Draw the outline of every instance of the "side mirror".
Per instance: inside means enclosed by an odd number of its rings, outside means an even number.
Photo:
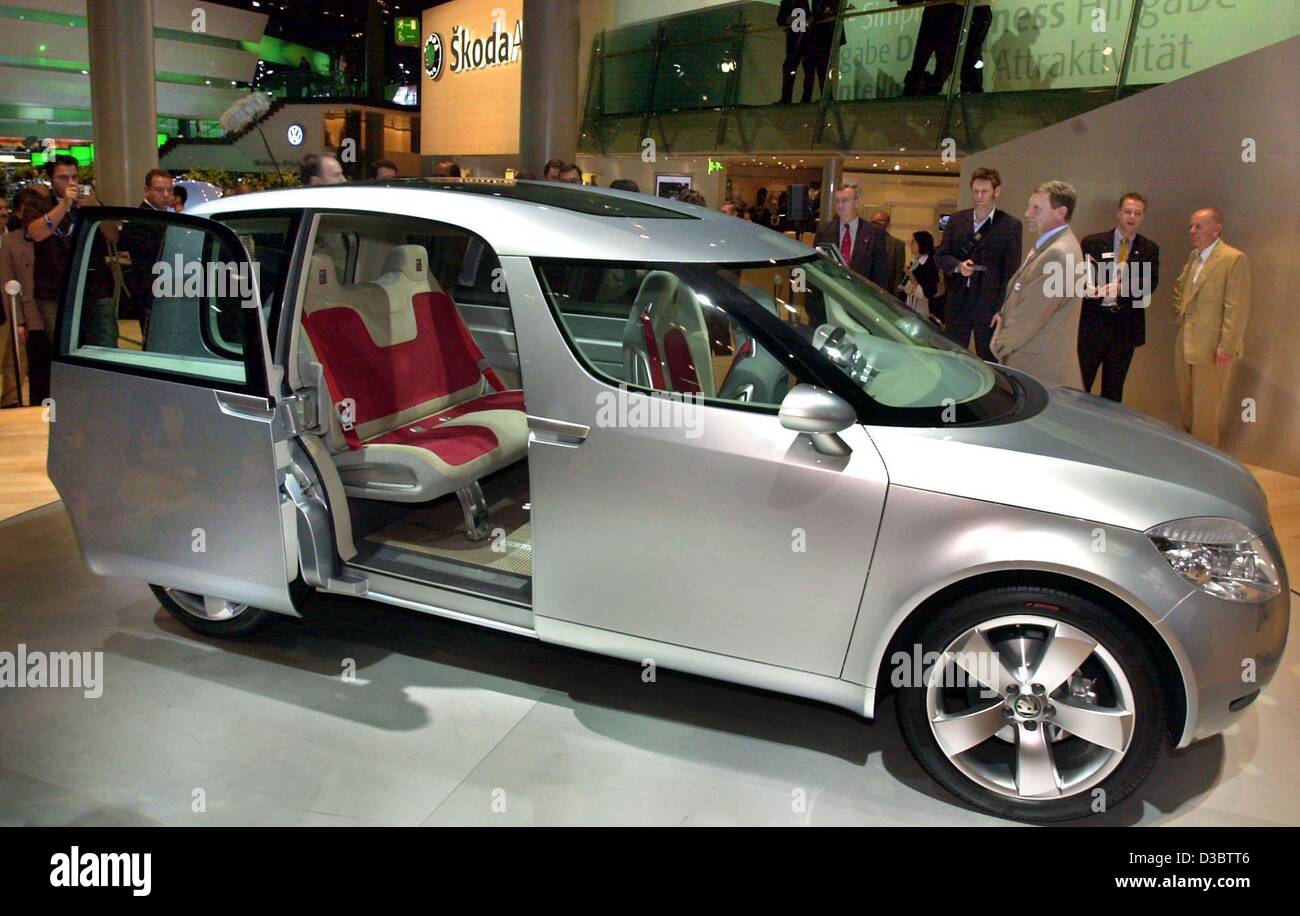
[[[779,412],[779,418],[784,428],[797,432],[810,434],[814,448],[823,455],[842,457],[851,454],[851,449],[837,434],[852,426],[857,420],[855,410],[838,395],[808,384],[801,384],[790,390],[783,400]]]

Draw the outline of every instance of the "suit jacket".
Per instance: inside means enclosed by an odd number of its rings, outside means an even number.
[[[26,326],[29,331],[45,331],[43,319],[34,299],[34,266],[35,254],[34,243],[27,239],[21,228],[0,236],[0,295],[7,281],[16,279],[23,287],[18,297],[19,315],[19,324]],[[3,294],[6,308],[10,307],[10,296]]]
[[[899,287],[905,278],[904,272],[907,264],[907,247],[904,242],[886,231],[885,239],[889,272],[889,281],[885,288],[892,294],[899,295]],[[928,259],[928,263],[934,259]]]
[[[890,268],[885,229],[860,216],[849,265],[851,269],[889,291]],[[839,217],[835,215],[827,226],[817,232],[816,243],[830,244],[839,249],[842,231]]]
[[[1135,348],[1145,343],[1146,307],[1137,305],[1142,299],[1120,295],[1115,298],[1120,309],[1114,312],[1102,306],[1100,298],[1084,297],[1080,334],[1088,337],[1117,333],[1125,346]],[[1138,233],[1131,243],[1127,262],[1130,266],[1128,285],[1131,291],[1136,291],[1141,277],[1141,265],[1149,263],[1151,280],[1149,289],[1142,290],[1147,297],[1153,294],[1159,282],[1159,249],[1156,243]],[[1112,270],[1118,256],[1114,244],[1114,228],[1087,236],[1080,242],[1084,256],[1101,265],[1108,265]]]
[[[1204,265],[1198,278],[1192,282],[1200,252],[1192,250],[1174,286],[1173,301],[1175,312],[1183,317],[1178,335],[1183,357],[1190,364],[1205,364],[1213,362],[1217,350],[1238,359],[1244,355],[1243,342],[1250,306],[1250,273],[1248,259],[1244,253],[1226,244],[1220,239]]]
[[[1077,347],[1082,299],[1075,294],[1075,270],[1084,264],[1080,244],[1068,226],[1039,250],[1033,252],[1010,279],[1007,297],[1001,309],[1002,322],[991,343],[992,351],[1002,364],[1028,373],[1046,383],[1083,388]]]
[[[801,38],[807,34],[807,29],[803,32],[794,32],[790,29],[794,12],[800,9],[804,10],[804,22],[807,27],[811,27],[813,19],[813,0],[780,0],[777,16],[777,24],[788,32]]]
[[[953,214],[936,253],[935,261],[947,279],[947,312],[949,316],[970,314],[987,324],[998,311],[1005,299],[1008,280],[1020,265],[1022,228],[1021,221],[1004,211],[997,209],[992,227],[986,228],[973,260],[987,269],[975,273],[969,280],[956,273],[957,265],[964,259],[960,255],[967,250],[974,236],[974,209],[964,209]]]

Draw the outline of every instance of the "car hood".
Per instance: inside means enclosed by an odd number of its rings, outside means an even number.
[[[1262,535],[1271,531],[1265,495],[1254,477],[1238,462],[1176,429],[1113,402],[1071,389],[1047,386],[1046,407],[1029,417],[993,425],[928,429],[867,426],[886,465],[891,486],[903,486],[1075,517],[1140,531],[1180,517],[1211,516],[1234,518]],[[1028,379],[1027,386],[1043,387]]]

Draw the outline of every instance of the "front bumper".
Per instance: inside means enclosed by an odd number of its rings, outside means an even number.
[[[1197,589],[1187,596],[1161,621],[1161,626],[1181,651],[1188,691],[1186,721],[1177,745],[1181,747],[1223,731],[1240,718],[1259,692],[1269,683],[1280,664],[1287,638],[1292,596],[1277,540],[1271,533],[1262,539],[1278,561],[1282,590],[1278,596],[1260,604],[1238,604],[1217,599]]]

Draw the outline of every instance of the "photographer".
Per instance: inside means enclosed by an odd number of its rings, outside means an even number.
[[[936,254],[937,266],[947,279],[946,327],[951,338],[965,348],[974,334],[976,354],[986,361],[995,360],[989,345],[993,334],[992,321],[1004,302],[1007,280],[1020,266],[1022,226],[1020,220],[995,208],[1001,189],[1000,174],[994,169],[981,167],[975,170],[969,183],[975,207],[952,214]]]
[[[29,375],[48,377],[50,352],[52,348],[60,293],[72,246],[72,235],[76,225],[76,212],[79,205],[99,205],[90,186],[79,185],[77,159],[60,153],[47,160],[43,167],[51,187],[50,196],[33,198],[29,222],[25,226],[25,238],[34,244],[33,297],[50,346],[34,359],[29,347]]]

